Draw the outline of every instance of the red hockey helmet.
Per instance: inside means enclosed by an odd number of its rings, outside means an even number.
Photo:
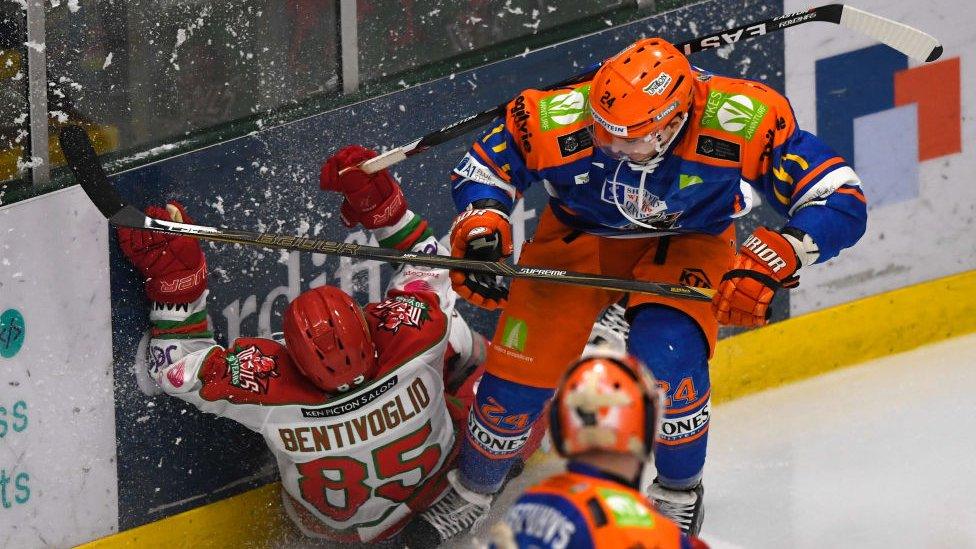
[[[591,451],[602,451],[631,454],[643,461],[650,459],[661,413],[661,398],[660,393],[646,367],[633,356],[610,350],[598,350],[585,355],[571,365],[559,384],[550,408],[550,430],[555,448],[560,455],[569,457]]]
[[[374,376],[378,367],[375,350],[366,321],[360,308],[347,294],[335,287],[321,286],[302,293],[290,303],[284,314],[283,328],[286,345],[299,370],[318,387],[329,392],[343,392],[363,383]]]
[[[694,80],[691,67],[685,55],[672,44],[660,38],[648,38],[636,42],[603,64],[593,77],[590,95],[590,104],[594,121],[593,130],[594,144],[612,157],[637,162],[643,162],[653,158],[665,150],[685,122],[690,111]]]

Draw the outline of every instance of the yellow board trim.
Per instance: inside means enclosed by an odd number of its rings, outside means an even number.
[[[280,503],[279,483],[273,483],[218,502],[196,508],[170,517],[78,546],[87,549],[139,548],[147,549],[275,547],[273,542],[296,532],[290,525]]]
[[[936,341],[976,331],[976,270],[929,281],[792,318],[719,341],[710,368],[714,403],[728,401],[745,395],[872,359],[909,350]]]
[[[976,270],[892,291],[786,320],[763,328],[720,340],[710,367],[713,387],[713,402],[724,402],[756,392],[868,360],[912,349],[922,345],[976,331]],[[110,549],[120,547],[161,548],[196,547],[267,547],[290,532],[294,533],[283,513],[277,483],[80,546],[84,548]]]

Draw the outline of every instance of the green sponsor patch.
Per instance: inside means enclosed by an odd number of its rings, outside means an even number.
[[[506,319],[503,334],[503,346],[514,349],[521,352],[524,352],[527,334],[527,326],[524,320],[510,317]]]
[[[588,114],[588,101],[590,85],[586,85],[566,93],[562,93],[543,98],[539,104],[541,130],[548,131],[570,125],[580,120]]]
[[[679,190],[684,189],[687,187],[697,184],[703,183],[703,179],[699,176],[695,175],[679,174]]]
[[[6,309],[0,316],[0,355],[4,358],[11,358],[17,354],[21,348],[25,338],[26,330],[24,319],[21,313],[15,309]]]
[[[759,125],[769,109],[767,105],[751,97],[740,94],[729,94],[718,91],[710,91],[701,122],[702,127],[720,130],[743,137],[748,140],[752,139]]]
[[[606,506],[610,509],[618,526],[633,527],[653,527],[655,522],[651,511],[647,505],[626,492],[601,487],[597,490]]]
[[[231,376],[231,384],[236,387],[241,387],[240,377],[241,365],[237,354],[228,354],[226,357]],[[240,350],[239,348],[234,350]]]

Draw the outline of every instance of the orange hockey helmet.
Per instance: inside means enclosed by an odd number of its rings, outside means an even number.
[[[594,144],[612,157],[637,162],[644,162],[657,156],[666,149],[686,121],[690,111],[693,92],[693,72],[686,56],[672,44],[660,38],[641,39],[605,62],[594,75],[590,95],[590,105],[594,120],[593,131]]]
[[[571,365],[560,382],[550,408],[550,433],[557,452],[565,458],[595,450],[630,454],[644,461],[650,460],[662,407],[660,393],[646,367],[633,356],[614,351],[598,350],[582,357]]]
[[[335,287],[321,286],[304,292],[289,304],[284,314],[283,329],[286,346],[298,369],[318,387],[328,392],[343,392],[362,384],[374,376],[378,367],[375,350],[367,323],[360,308],[346,293]]]

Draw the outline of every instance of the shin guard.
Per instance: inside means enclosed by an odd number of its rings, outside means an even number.
[[[705,460],[710,407],[710,384],[708,368],[708,346],[700,328],[691,317],[676,309],[663,306],[645,305],[630,312],[631,326],[628,349],[650,368],[659,385],[666,394],[665,410],[655,454],[655,464],[661,484],[670,488],[683,488],[694,486],[700,479]]]
[[[459,466],[461,481],[466,487],[481,493],[495,493],[500,490],[515,459],[519,458],[530,438],[530,429],[539,417],[545,405],[553,394],[553,390],[537,388],[508,381],[486,373],[478,386],[475,403],[468,416],[466,437],[462,444]]]

